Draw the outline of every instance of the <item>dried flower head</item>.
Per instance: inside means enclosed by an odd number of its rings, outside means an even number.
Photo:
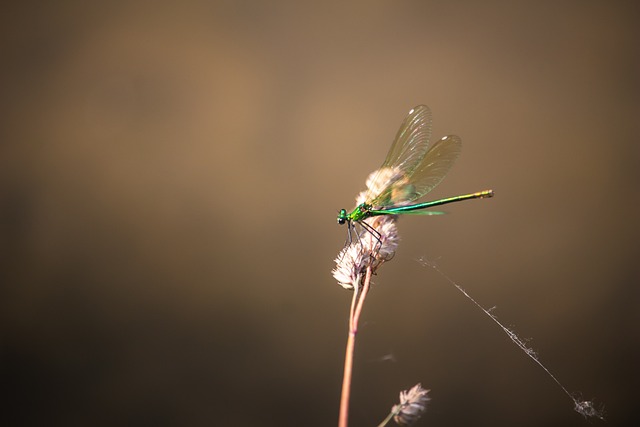
[[[364,219],[366,226],[356,223],[347,224],[351,228],[350,232],[354,234],[354,241],[345,247],[339,254],[335,260],[336,266],[331,272],[340,285],[347,289],[353,289],[358,286],[368,267],[372,266],[372,274],[383,263],[391,259],[394,255],[398,245],[399,239],[396,221],[398,216],[392,215],[381,215]],[[406,176],[397,168],[382,168],[370,174],[366,182],[367,190],[361,192],[356,198],[357,205],[370,201],[381,195],[382,192],[406,181]]]
[[[344,247],[335,260],[336,266],[332,271],[333,276],[337,280],[338,284],[346,289],[353,290],[360,282],[362,276],[368,265],[369,257],[365,257],[363,252],[360,246],[356,244],[350,244]]]
[[[400,403],[392,408],[392,412],[394,413],[394,421],[401,426],[409,426],[416,422],[426,410],[426,405],[429,400],[428,394],[429,390],[422,388],[421,384],[419,383],[409,390],[400,392]]]
[[[369,266],[371,266],[373,274],[381,264],[391,259],[394,255],[398,245],[399,239],[396,223],[396,217],[391,215],[366,218],[366,224],[378,233],[377,235],[363,228],[358,233],[353,242],[345,247],[338,255],[335,260],[337,266],[331,271],[334,277],[340,285],[347,289],[353,289],[360,284],[361,279]]]
[[[376,267],[383,262],[389,260],[395,255],[399,242],[399,237],[397,225],[397,216],[393,215],[385,215],[368,218],[364,221],[373,228],[379,235],[379,237],[370,232],[364,233],[359,237],[366,251],[370,252],[376,260]]]
[[[356,204],[359,205],[366,202],[369,202],[382,194],[386,190],[405,185],[407,181],[406,175],[398,168],[387,168],[389,167],[379,169],[371,173],[367,178],[366,182],[367,190],[360,192],[356,198]]]

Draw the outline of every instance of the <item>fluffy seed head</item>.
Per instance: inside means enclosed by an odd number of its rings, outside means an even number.
[[[366,181],[367,190],[360,192],[356,198],[356,204],[359,205],[365,202],[369,202],[379,196],[384,190],[398,186],[406,181],[405,175],[397,168],[382,168],[371,173],[368,177]]]
[[[365,257],[363,252],[358,244],[351,244],[344,247],[335,260],[336,266],[332,271],[333,276],[337,280],[338,284],[346,289],[353,290],[360,282],[362,275],[369,264],[368,257]]]
[[[399,239],[395,215],[380,215],[382,216],[371,217],[364,220],[378,235],[371,232],[359,224],[349,224],[350,227],[358,227],[357,231],[352,228],[351,232],[356,235],[353,242],[344,248],[335,259],[336,267],[331,271],[334,277],[340,285],[347,289],[353,289],[358,286],[368,267],[372,266],[372,274],[383,263],[391,259],[394,255],[398,245]],[[367,189],[359,194],[356,199],[357,205],[373,200],[387,189],[398,187],[406,180],[405,175],[396,168],[383,168],[372,172],[366,180]]]
[[[430,391],[423,388],[419,382],[418,384],[409,390],[400,392],[400,403],[392,408],[392,412],[395,412],[394,421],[401,426],[409,426],[416,422],[426,410],[426,405],[429,400],[428,393]]]
[[[344,248],[335,259],[336,267],[331,271],[338,284],[347,289],[353,289],[358,286],[368,267],[371,266],[373,274],[381,264],[391,259],[394,255],[398,245],[399,239],[396,223],[396,217],[391,215],[386,215],[366,219],[367,224],[377,232],[378,236],[363,228],[358,231],[359,235],[353,242]]]

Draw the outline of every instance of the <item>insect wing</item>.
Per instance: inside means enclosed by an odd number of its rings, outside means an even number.
[[[368,190],[365,200],[377,207],[382,207],[397,204],[405,197],[399,191],[409,180],[411,176],[422,162],[429,149],[432,119],[431,112],[427,106],[419,105],[411,110],[401,125],[386,158],[381,167],[368,182]]]
[[[432,115],[430,109],[424,105],[419,105],[411,110],[401,125],[397,133],[394,141],[381,168],[397,168],[409,175],[413,169],[418,165],[427,152],[431,135],[432,119]]]
[[[444,178],[450,170],[461,151],[461,138],[453,135],[443,137],[432,146],[424,157],[421,163],[414,170],[410,176],[404,192],[407,203],[418,199],[434,189]]]

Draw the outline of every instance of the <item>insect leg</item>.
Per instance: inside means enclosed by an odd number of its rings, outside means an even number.
[[[368,232],[376,239],[376,243],[374,246],[372,253],[375,257],[377,254],[380,249],[382,245],[381,238],[382,237],[380,233],[374,228],[369,224],[364,221],[358,221],[358,222],[363,229]]]
[[[351,221],[348,221],[347,224],[347,229],[348,233],[347,234],[347,238],[344,245],[345,247],[349,246],[352,242],[353,241],[352,236],[352,226],[354,229],[354,226]]]

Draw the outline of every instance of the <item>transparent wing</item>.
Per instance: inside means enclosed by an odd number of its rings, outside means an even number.
[[[399,168],[405,173],[410,173],[422,159],[427,151],[431,135],[432,117],[430,109],[424,105],[419,105],[412,109],[401,125],[393,143],[381,168]]]
[[[397,177],[407,177],[411,175],[421,162],[428,151],[431,134],[432,117],[430,109],[424,105],[419,105],[411,110],[399,128],[393,143],[381,167],[368,181],[368,190],[365,200],[370,201],[374,200],[383,201],[394,181],[389,179],[390,172]]]
[[[461,138],[454,135],[444,137],[435,143],[432,148],[428,151],[422,162],[414,171],[409,180],[409,184],[413,187],[414,194],[410,200],[416,200],[431,191],[441,182],[450,170],[461,151]]]
[[[435,143],[427,152],[420,163],[409,173],[390,182],[386,189],[370,203],[375,207],[402,206],[410,203],[425,195],[438,185],[450,170],[461,150],[461,139],[457,136],[452,135],[444,137]]]

